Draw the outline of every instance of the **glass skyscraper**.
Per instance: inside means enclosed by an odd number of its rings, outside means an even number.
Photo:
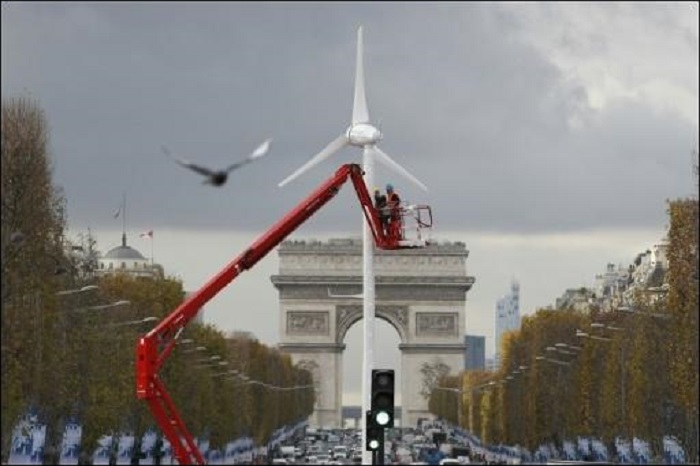
[[[485,336],[471,335],[465,335],[465,343],[466,347],[465,358],[465,370],[485,370]]]
[[[500,360],[501,342],[503,333],[507,331],[518,330],[520,326],[519,297],[519,283],[513,279],[511,285],[511,291],[496,302],[495,324],[495,364],[496,368],[500,367]]]

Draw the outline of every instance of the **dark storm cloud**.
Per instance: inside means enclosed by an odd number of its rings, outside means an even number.
[[[65,188],[71,225],[113,225],[112,213],[126,190],[130,225],[261,230],[277,220],[342,163],[361,160],[358,148],[347,148],[281,190],[276,184],[347,128],[351,116],[357,25],[364,24],[366,85],[370,114],[386,135],[380,147],[430,187],[426,195],[379,165],[375,174],[377,184],[393,181],[410,201],[432,203],[442,229],[539,232],[606,227],[647,227],[664,223],[663,214],[649,215],[649,205],[690,192],[689,155],[698,125],[641,100],[616,100],[601,109],[591,109],[589,91],[583,83],[570,79],[541,51],[522,38],[523,23],[517,9],[500,4],[346,3],[197,3],[30,3],[2,4],[2,84],[4,97],[26,90],[39,99],[50,120],[57,182]],[[218,191],[202,185],[166,159],[158,149],[163,143],[185,158],[210,166],[223,166],[242,157],[271,135],[274,139],[270,156],[232,175],[229,185]],[[314,230],[357,229],[360,213],[349,189],[309,223]],[[594,35],[561,37],[562,44],[582,55],[606,54],[607,38]],[[658,15],[653,18],[658,27],[674,28],[675,18]]]

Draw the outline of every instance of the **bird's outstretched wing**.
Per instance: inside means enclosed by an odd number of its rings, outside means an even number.
[[[182,166],[190,169],[202,175],[207,176],[211,176],[215,173],[213,171],[205,167],[200,166],[186,160],[175,157],[171,154],[167,147],[161,145],[161,150],[169,157]]]
[[[251,154],[241,161],[235,163],[227,167],[225,171],[228,173],[250,162],[267,154],[269,150],[272,138],[265,141],[254,150]]]

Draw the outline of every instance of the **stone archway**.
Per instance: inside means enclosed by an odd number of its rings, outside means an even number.
[[[375,317],[386,321],[397,331],[402,343],[408,341],[408,306],[386,305],[375,305]],[[338,304],[336,307],[337,323],[336,330],[336,342],[343,342],[348,331],[353,325],[362,319],[363,312],[363,308],[361,304]]]
[[[351,326],[362,318],[362,305],[355,299],[336,297],[360,293],[362,289],[362,247],[360,239],[332,239],[327,242],[311,241],[284,241],[278,249],[280,264],[279,274],[271,278],[280,295],[280,350],[290,354],[295,363],[302,363],[313,369],[316,386],[317,402],[310,421],[311,425],[338,427],[342,425],[342,357],[345,335]],[[425,363],[434,363],[436,359],[448,365],[454,374],[464,367],[464,310],[467,293],[475,281],[465,273],[468,253],[463,243],[444,243],[414,250],[375,251],[375,275],[376,285],[375,316],[390,323],[399,333],[402,371],[401,389],[402,399],[402,425],[415,425],[418,418],[428,416],[427,401],[420,393],[422,386],[420,368]]]

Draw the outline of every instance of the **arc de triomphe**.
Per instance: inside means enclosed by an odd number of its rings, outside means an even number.
[[[327,242],[313,241],[284,241],[278,248],[280,273],[270,278],[279,292],[280,306],[280,350],[291,355],[293,362],[306,364],[313,372],[317,395],[315,410],[309,421],[311,425],[340,427],[342,402],[342,357],[345,336],[350,327],[362,318],[362,300],[330,296],[362,293],[362,243],[360,239],[331,239]],[[466,294],[475,280],[466,274],[467,251],[463,242],[432,244],[426,248],[396,251],[375,250],[375,280],[376,284],[375,315],[393,326],[400,336],[401,370],[402,426],[416,425],[418,418],[428,416],[427,402],[420,393],[423,383],[420,369],[423,364],[439,361],[449,366],[453,375],[463,369],[465,347],[463,338]]]

